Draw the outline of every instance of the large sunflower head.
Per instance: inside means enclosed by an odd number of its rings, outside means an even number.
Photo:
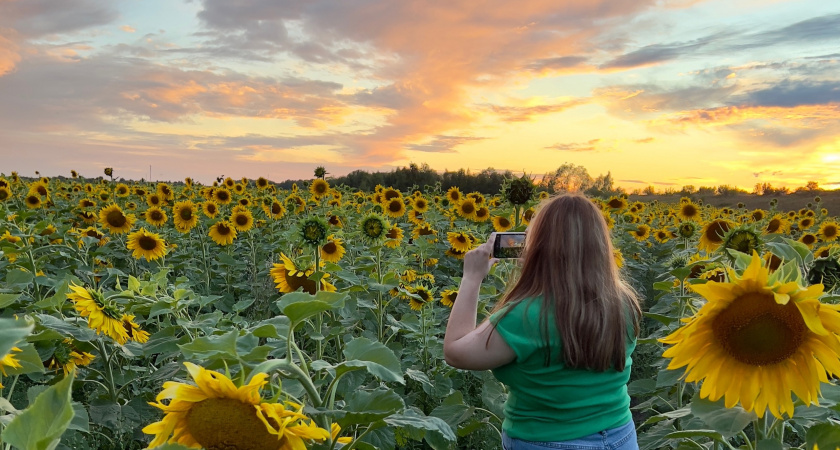
[[[127,248],[132,251],[132,256],[136,259],[143,257],[150,261],[158,259],[165,255],[167,246],[165,241],[156,233],[147,232],[144,227],[128,235]]]
[[[464,197],[462,201],[457,205],[456,209],[456,213],[460,216],[466,219],[471,220],[476,220],[476,211],[478,208],[476,204],[474,199],[468,197]]]
[[[281,263],[275,263],[270,271],[271,276],[276,284],[276,288],[282,293],[288,293],[297,291],[300,289],[311,294],[316,294],[316,286],[315,281],[308,278],[315,272],[314,267],[310,267],[306,269],[299,269],[293,261],[281,252]],[[326,281],[328,274],[326,274],[320,281],[320,291],[335,291],[335,287]]]
[[[213,241],[220,245],[224,246],[232,244],[237,235],[237,231],[231,223],[227,221],[221,220],[210,227],[209,234]]]
[[[310,217],[300,221],[300,235],[303,242],[314,247],[318,247],[324,244],[327,239],[329,232],[329,228],[325,220],[318,217]]]
[[[371,213],[363,218],[361,222],[361,230],[363,239],[369,242],[377,242],[383,239],[390,227],[390,223],[383,217],[375,213]]]
[[[427,199],[421,196],[413,198],[412,204],[412,208],[421,214],[427,212],[429,208],[429,203]]]
[[[689,221],[696,221],[700,219],[701,210],[699,206],[690,201],[688,201],[679,205],[678,215],[681,219]]]
[[[197,206],[192,201],[188,200],[186,201],[182,201],[176,202],[172,209],[175,227],[179,232],[184,233],[188,232],[197,225],[198,219],[198,215]]]
[[[243,208],[236,208],[232,213],[230,217],[229,221],[235,229],[239,232],[245,232],[249,230],[253,227],[254,223],[253,215],[250,210]]]
[[[162,420],[144,427],[142,432],[155,436],[148,448],[154,448],[167,443],[176,443],[196,448],[219,449],[305,449],[309,441],[323,441],[331,437],[330,431],[315,426],[302,412],[300,405],[289,403],[268,403],[262,401],[260,391],[267,383],[268,375],[264,373],[255,374],[248,383],[238,387],[234,382],[223,374],[205,369],[185,361],[186,368],[196,385],[167,381],[152,405],[166,413]],[[163,403],[166,398],[169,402]]]
[[[805,288],[800,285],[801,275],[796,268],[769,273],[758,254],[754,252],[748,265],[740,275],[733,269],[728,269],[729,282],[713,282],[689,285],[707,301],[692,318],[684,320],[687,324],[660,341],[673,345],[662,354],[671,360],[668,369],[686,368],[685,381],[690,382],[703,381],[699,396],[715,401],[725,396],[725,407],[730,408],[740,402],[745,410],[754,411],[761,418],[767,410],[780,419],[784,412],[792,417],[794,409],[791,392],[807,405],[818,401],[821,381],[828,382],[827,373],[840,375],[840,306],[822,304],[819,299],[823,292],[823,285],[817,284]]]
[[[125,344],[129,338],[122,324],[121,319],[122,315],[114,303],[105,299],[101,292],[72,284],[69,287],[70,291],[65,295],[69,300],[73,301],[75,308],[79,315],[88,319],[88,326],[98,334],[103,333],[121,344]]]
[[[100,224],[112,234],[123,234],[128,232],[132,227],[136,219],[133,214],[126,215],[119,206],[115,204],[110,205],[101,209],[99,213]]]
[[[734,226],[731,222],[725,219],[716,219],[710,221],[702,228],[698,248],[706,251],[710,253],[716,250],[724,241],[724,235]]]
[[[146,222],[154,226],[159,227],[163,226],[167,222],[168,218],[166,212],[161,208],[156,206],[152,206],[146,210],[144,215]]]
[[[836,222],[832,221],[826,221],[821,224],[819,228],[818,235],[822,240],[828,242],[835,241],[840,233],[840,227]]]

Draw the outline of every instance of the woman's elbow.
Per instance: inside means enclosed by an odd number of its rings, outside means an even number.
[[[455,343],[444,343],[444,358],[447,364],[453,367],[462,369],[463,362],[461,356]]]

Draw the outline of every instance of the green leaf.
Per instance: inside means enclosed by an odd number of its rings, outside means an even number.
[[[346,398],[346,405],[344,411],[337,411],[338,420],[337,421],[342,428],[346,428],[351,425],[356,424],[368,424],[385,418],[397,412],[402,410],[405,406],[402,398],[392,390],[382,388],[372,391],[356,391]]]
[[[723,399],[715,402],[700,398],[699,393],[696,393],[692,399],[691,408],[692,413],[699,418],[711,428],[725,437],[729,438],[737,434],[758,417],[752,412],[747,412],[738,405],[731,408],[726,408]]]
[[[237,351],[236,342],[239,335],[239,330],[233,330],[229,332],[221,335],[214,335],[196,338],[193,342],[179,346],[187,359],[196,359],[200,360],[227,356],[234,359],[237,359]]]
[[[806,442],[805,449],[812,450],[816,444],[821,450],[831,450],[840,447],[840,425],[829,423],[823,423],[812,426],[808,430],[806,436]]]
[[[677,384],[686,371],[683,367],[679,369],[671,370],[664,370],[659,372],[657,376],[656,385],[657,388],[673,386]]]
[[[671,433],[665,436],[668,439],[674,439],[702,437],[706,437],[718,442],[725,443],[726,439],[719,433],[715,431],[711,430],[688,430],[684,431],[679,431]]]
[[[457,391],[444,399],[442,404],[433,410],[430,415],[444,420],[453,430],[457,429],[459,425],[473,416],[475,412],[475,408],[464,404],[462,392]]]
[[[20,298],[21,294],[0,294],[0,308],[5,308],[14,303]]]
[[[392,381],[404,384],[404,380],[400,363],[394,352],[380,342],[361,337],[353,340],[346,344],[343,354],[344,353],[346,360],[335,366],[337,376],[343,373],[359,368],[364,368],[370,373],[384,381]]]
[[[30,334],[34,326],[29,324],[22,320],[17,320],[6,318],[0,318],[0,358],[6,356],[17,343],[22,340]]]
[[[45,369],[40,356],[34,346],[30,343],[18,345],[18,347],[23,351],[14,353],[14,358],[20,363],[21,367],[6,367],[5,370],[6,374],[10,375],[19,375],[33,373],[43,373]]]
[[[314,295],[303,292],[295,292],[286,294],[276,303],[283,315],[287,316],[292,323],[294,329],[304,320],[320,313],[342,307],[347,296],[347,293],[341,293],[321,291]]]
[[[452,429],[446,422],[439,418],[426,416],[420,411],[412,408],[400,414],[395,414],[383,419],[388,424],[394,426],[412,430],[421,430],[425,431],[424,438],[431,447],[436,450],[448,450],[452,443],[456,442],[456,436]]]
[[[87,411],[82,403],[76,402],[72,402],[72,406],[74,411],[74,416],[70,424],[67,429],[81,431],[87,433],[89,432],[89,417]]]
[[[780,441],[775,439],[764,439],[757,442],[756,450],[783,450],[784,447]]]
[[[59,444],[61,436],[71,423],[74,416],[74,411],[71,401],[71,391],[73,380],[72,373],[39,395],[34,404],[15,417],[3,432],[3,441],[22,450],[52,450]]]
[[[628,388],[628,394],[632,396],[647,396],[656,390],[656,381],[652,379],[640,379],[629,383]]]
[[[20,269],[16,269],[8,271],[6,278],[6,285],[9,287],[13,286],[18,287],[26,287],[32,282],[34,278],[33,274],[27,271]]]

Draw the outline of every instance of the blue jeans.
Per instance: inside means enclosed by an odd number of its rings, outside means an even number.
[[[639,450],[634,422],[630,421],[625,425],[568,441],[544,442],[529,441],[512,438],[503,432],[502,443],[504,450],[543,450],[550,449],[573,450]]]

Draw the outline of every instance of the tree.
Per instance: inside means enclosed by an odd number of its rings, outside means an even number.
[[[575,192],[584,191],[593,185],[593,180],[585,167],[569,163],[565,163],[557,168],[553,174],[547,174],[543,179],[540,185],[554,192]]]
[[[324,179],[327,172],[324,166],[319,166],[315,168],[314,173],[314,177]]]

